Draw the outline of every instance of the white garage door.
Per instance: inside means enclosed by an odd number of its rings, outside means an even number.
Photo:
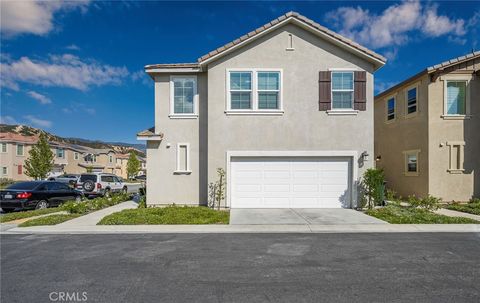
[[[293,157],[284,158],[270,157],[253,158],[247,157],[231,158],[231,208],[339,208],[343,207],[349,208],[351,199],[350,190],[351,178],[349,157],[339,158],[319,157],[315,158]]]

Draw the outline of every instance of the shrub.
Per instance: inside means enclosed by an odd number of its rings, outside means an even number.
[[[139,201],[138,206],[138,208],[146,208],[146,196],[142,196]]]
[[[368,208],[372,208],[375,205],[382,205],[384,198],[384,174],[383,170],[379,169],[371,168],[364,173],[362,182],[362,186],[368,199]]]
[[[123,194],[112,195],[110,198],[100,197],[82,202],[78,202],[72,201],[64,203],[61,208],[66,211],[73,214],[85,214],[89,212],[99,210],[129,200],[130,196]]]
[[[386,189],[385,196],[386,200],[393,201],[397,200],[396,199],[396,192],[394,190],[390,189]]]
[[[427,197],[420,199],[414,196],[409,196],[408,201],[411,207],[418,208],[422,208],[430,211],[435,210],[436,210],[440,207],[441,199],[428,195]]]
[[[0,188],[5,188],[10,185],[14,183],[15,183],[14,180],[6,178],[0,178]]]

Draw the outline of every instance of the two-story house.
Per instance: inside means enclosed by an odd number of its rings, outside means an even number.
[[[480,197],[480,52],[474,52],[427,68],[419,73],[383,92],[375,97],[375,156],[377,160],[377,166],[384,169],[388,187],[404,197],[411,195],[422,196],[431,195],[449,201],[467,201],[473,197]]]
[[[24,136],[19,134],[9,133],[0,133],[0,178],[4,178],[22,181],[31,179],[24,173],[24,165],[32,145],[36,144],[38,137],[32,136]]]
[[[203,56],[195,63],[146,65],[145,70],[155,82],[155,126],[138,134],[136,138],[147,141],[147,201],[149,205],[174,203],[181,204],[206,205],[208,198],[208,184],[218,180],[217,168],[223,168],[226,173],[226,189],[225,206],[236,208],[316,208],[355,207],[357,203],[357,185],[364,171],[374,165],[368,155],[373,155],[373,73],[385,64],[385,58],[295,12],[290,12]]]

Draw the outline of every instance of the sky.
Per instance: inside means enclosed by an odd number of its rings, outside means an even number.
[[[135,133],[154,125],[154,97],[153,82],[144,72],[143,67],[148,64],[188,62],[196,62],[197,58],[241,36],[289,11],[295,11],[387,57],[388,63],[375,74],[375,92],[379,92],[430,66],[480,49],[480,1],[357,1],[353,2],[339,1],[278,2],[274,1],[237,2],[79,1],[70,2],[62,1],[34,2],[1,0],[0,73],[1,100],[0,111],[1,123],[30,125],[41,128],[60,136],[137,143]]]

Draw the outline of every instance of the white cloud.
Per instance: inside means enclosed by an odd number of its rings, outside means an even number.
[[[148,86],[153,84],[153,82],[152,80],[147,74],[144,70],[139,70],[137,71],[132,73],[131,76],[132,81],[136,82],[139,81],[143,84]]]
[[[96,61],[91,59],[82,60],[78,57],[70,54],[52,55],[46,60],[35,60],[28,57],[22,57],[16,61],[11,60],[4,63],[0,63],[0,68],[2,80],[1,85],[14,90],[19,90],[18,82],[23,82],[45,86],[68,87],[78,89],[83,91],[92,86],[101,86],[110,84],[117,85],[121,83],[123,79],[129,75],[129,73],[126,67],[116,67],[108,65],[103,65]]]
[[[62,111],[67,114],[82,112],[86,113],[90,115],[95,115],[96,113],[96,109],[90,105],[84,103],[76,102],[70,102],[69,106],[67,107],[62,108]]]
[[[62,12],[77,9],[84,11],[88,8],[89,0],[65,1],[55,0],[53,1],[0,1],[1,17],[1,30],[3,34],[9,37],[25,33],[39,35],[45,35],[54,29],[54,15]]]
[[[16,119],[11,116],[6,115],[4,116],[0,116],[0,124],[13,124],[11,125],[19,124],[16,120]]]
[[[47,120],[40,119],[32,115],[27,115],[22,117],[27,120],[30,123],[35,126],[45,128],[49,128],[51,127],[53,123],[51,121]]]
[[[75,44],[71,44],[71,45],[66,46],[65,49],[70,50],[72,50],[76,51],[80,50],[80,47]]]
[[[465,21],[462,19],[455,20],[443,15],[438,15],[437,6],[422,7],[422,4],[418,0],[414,0],[392,5],[379,14],[375,14],[360,7],[341,7],[326,14],[326,20],[332,22],[337,29],[340,29],[340,33],[353,39],[358,42],[374,48],[379,48],[397,45],[402,45],[408,42],[409,36],[413,31],[417,31],[429,37],[436,37],[449,34],[450,35],[461,36],[465,34]]]
[[[30,91],[26,93],[28,94],[28,95],[39,102],[39,103],[43,105],[47,104],[51,104],[52,102],[50,98],[46,96],[41,94],[34,91]]]

